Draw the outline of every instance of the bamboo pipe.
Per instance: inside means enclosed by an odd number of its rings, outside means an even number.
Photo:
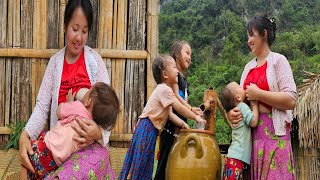
[[[5,48],[7,49],[0,49],[0,57],[13,57],[34,58],[49,58],[59,51],[61,49],[25,49],[13,48],[15,49],[9,48]],[[104,58],[110,58],[131,59],[147,59],[148,54],[147,51],[143,50],[127,50],[107,49],[94,49]]]

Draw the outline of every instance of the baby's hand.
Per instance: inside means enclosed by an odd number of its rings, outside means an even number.
[[[69,102],[73,102],[75,98],[75,94],[77,93],[72,94],[72,90],[71,88],[68,92],[68,94],[66,96],[66,101]]]

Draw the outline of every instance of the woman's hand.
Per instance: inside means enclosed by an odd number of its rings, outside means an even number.
[[[81,148],[82,148],[90,144],[94,141],[96,140],[100,140],[102,137],[102,135],[99,126],[92,120],[76,117],[76,119],[75,119],[79,125],[80,126],[76,126],[72,125],[73,129],[81,136],[79,137],[74,136],[73,139],[74,140],[79,143],[78,147]]]
[[[28,133],[24,130],[23,130],[20,137],[19,142],[19,160],[22,166],[23,166],[28,169],[34,173],[35,171],[30,161],[29,156],[34,154],[34,153],[31,146],[30,139]]]
[[[247,86],[246,93],[247,100],[251,101],[255,100],[259,100],[259,98],[260,88],[256,85],[251,83],[249,84],[251,85]]]
[[[202,116],[203,114],[203,112],[200,108],[196,107],[191,107],[191,111],[197,115]]]
[[[239,122],[242,120],[242,115],[240,111],[236,106],[235,108],[234,108],[227,113],[229,121],[230,121],[233,127],[237,127]]]

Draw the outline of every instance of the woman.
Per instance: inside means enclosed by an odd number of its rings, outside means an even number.
[[[292,120],[292,111],[296,104],[297,95],[296,92],[296,87],[290,66],[287,59],[281,54],[270,51],[270,47],[275,39],[276,26],[274,19],[270,19],[265,15],[257,15],[248,21],[246,25],[248,40],[248,45],[253,53],[256,57],[246,65],[242,74],[240,85],[246,90],[246,96],[249,101],[254,100],[258,100],[259,106],[259,119],[258,126],[252,132],[253,143],[251,161],[251,179],[295,179],[293,166],[294,162],[293,158],[290,134],[290,128]],[[241,120],[241,114],[236,107],[228,113],[229,120],[235,125]]]
[[[20,137],[19,144],[19,156],[22,166],[34,172],[34,170],[30,162],[29,157],[33,152],[29,139],[36,139],[44,128],[49,110],[51,110],[50,117],[50,127],[54,127],[58,120],[56,112],[59,102],[65,102],[67,94],[70,88],[74,94],[81,88],[89,88],[95,83],[100,81],[105,83],[110,84],[108,74],[104,63],[100,55],[92,49],[85,45],[88,39],[88,34],[92,27],[93,17],[92,6],[89,0],[69,0],[66,6],[64,18],[65,37],[66,45],[63,49],[50,58],[42,83],[40,87],[35,108],[25,128]],[[94,140],[100,143],[94,143],[76,153],[72,154],[66,162],[60,166],[56,172],[52,173],[48,178],[70,179],[74,177],[82,179],[89,179],[93,177],[115,179],[115,172],[110,168],[108,151],[105,147],[109,140],[110,131],[102,129],[94,121],[75,119],[81,128],[73,127],[81,137],[74,137],[74,140],[80,143],[80,148],[84,147]]]

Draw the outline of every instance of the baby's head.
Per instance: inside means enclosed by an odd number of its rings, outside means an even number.
[[[235,82],[230,82],[226,87],[221,90],[221,103],[225,110],[228,112],[235,107],[241,102],[245,101],[246,95],[245,96],[245,91],[240,85]]]
[[[93,120],[99,125],[103,127],[105,129],[110,130],[114,127],[119,110],[119,102],[117,96],[115,92],[111,86],[105,83],[101,82],[97,82],[85,93],[82,99],[82,101],[86,107],[90,107],[89,110],[91,108],[91,112]]]
[[[153,76],[157,84],[166,83],[169,85],[172,85],[177,83],[178,81],[178,72],[176,68],[176,64],[174,60],[171,56],[167,55],[158,55],[154,60],[152,68],[153,72]]]

